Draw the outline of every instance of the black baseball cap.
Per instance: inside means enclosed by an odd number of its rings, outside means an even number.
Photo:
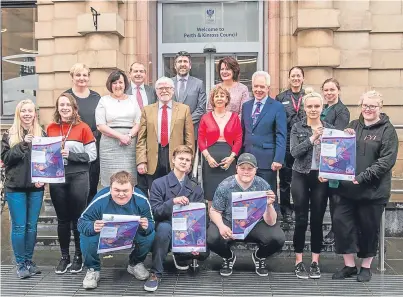
[[[244,153],[240,155],[237,162],[237,166],[239,166],[243,164],[249,164],[255,168],[257,168],[257,161],[254,155],[249,153]]]

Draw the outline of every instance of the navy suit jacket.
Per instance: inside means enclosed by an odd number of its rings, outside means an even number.
[[[253,107],[255,100],[249,100],[243,104],[242,111],[241,123],[243,131],[243,152],[252,154],[256,157],[259,169],[270,169],[273,162],[284,163],[286,147],[287,131],[287,122],[285,110],[283,104],[269,97],[268,97],[264,106],[254,126],[253,124],[252,115]]]
[[[185,177],[183,187],[180,183],[173,172],[172,170],[169,174],[155,180],[152,184],[150,192],[150,202],[155,222],[171,221],[173,208],[173,199],[177,197],[184,196],[188,198],[190,202],[204,202],[204,194],[202,188],[194,181],[189,179],[187,175]]]

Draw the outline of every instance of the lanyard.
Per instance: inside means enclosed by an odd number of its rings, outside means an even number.
[[[293,106],[296,112],[298,113],[301,105],[302,99],[302,95],[299,96],[298,103],[296,104],[294,99],[292,95],[291,96],[291,100],[293,104]]]
[[[63,129],[62,128],[63,124],[60,124],[60,133],[62,137],[63,137],[61,146],[63,150],[65,148],[65,144],[70,133],[72,128],[73,123],[71,123],[68,130],[67,134],[64,137],[63,133]]]

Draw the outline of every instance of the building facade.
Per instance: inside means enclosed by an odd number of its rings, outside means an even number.
[[[143,1],[121,0],[99,1],[40,0],[35,1],[2,1],[2,92],[1,111],[3,125],[12,116],[16,103],[26,97],[35,99],[39,108],[40,119],[43,124],[49,123],[57,96],[72,85],[68,70],[75,62],[83,62],[91,68],[91,88],[102,94],[106,94],[105,82],[110,70],[117,68],[128,70],[131,63],[138,60],[147,66],[149,83],[153,83],[160,75],[174,76],[173,57],[180,49],[192,53],[192,69],[191,74],[203,80],[208,91],[218,80],[215,66],[221,57],[231,55],[237,58],[241,67],[241,81],[250,87],[252,73],[257,70],[267,70],[272,78],[271,94],[275,96],[281,90],[287,88],[288,70],[295,64],[305,69],[305,85],[311,85],[318,91],[325,78],[336,77],[341,83],[341,98],[350,109],[353,119],[359,112],[357,105],[360,95],[371,88],[383,93],[385,111],[395,125],[403,125],[403,119],[400,115],[403,110],[403,0],[377,1],[372,0],[342,1],[323,0],[319,1],[185,1],[177,0]],[[403,149],[399,149],[399,159],[394,171],[394,177],[400,177],[403,173]]]

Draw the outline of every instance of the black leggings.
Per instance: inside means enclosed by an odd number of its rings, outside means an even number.
[[[295,253],[302,253],[305,245],[305,237],[308,225],[308,216],[310,211],[311,248],[311,252],[319,254],[321,252],[323,237],[323,218],[326,210],[328,195],[328,183],[321,183],[318,179],[318,170],[313,170],[306,174],[301,173],[294,171],[292,173],[291,191],[294,202],[295,218],[295,228],[293,241]]]
[[[73,232],[76,251],[76,255],[81,255],[80,242],[80,235],[77,229],[77,221],[86,207],[89,190],[89,172],[80,172],[78,173],[67,174],[65,183],[61,184],[50,184],[50,196],[56,212],[58,221],[58,235],[62,256],[65,256],[69,255],[69,249],[71,234],[71,229]]]

